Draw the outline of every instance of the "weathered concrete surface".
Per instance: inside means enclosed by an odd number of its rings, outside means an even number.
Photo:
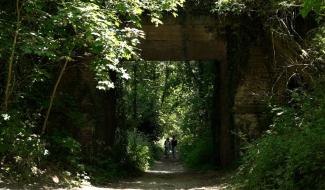
[[[242,132],[240,133],[245,134],[248,139],[252,139],[256,138],[260,136],[263,129],[267,125],[268,121],[267,106],[270,95],[272,89],[273,81],[272,79],[274,74],[270,68],[270,59],[269,57],[263,48],[263,46],[250,47],[248,62],[245,69],[245,74],[240,80],[240,84],[236,90],[235,98],[234,111],[234,116],[236,128],[237,132]]]
[[[226,43],[222,36],[223,36],[222,31],[218,31],[218,21],[216,18],[209,16],[181,16],[176,18],[172,17],[168,17],[164,20],[164,24],[157,27],[149,22],[143,23],[143,29],[145,33],[146,37],[142,42],[140,46],[141,52],[141,57],[146,60],[164,61],[173,60],[179,61],[190,60],[223,60],[226,56]]]
[[[70,131],[70,133],[74,135],[84,147],[89,147],[95,144],[112,146],[114,142],[115,132],[117,126],[116,123],[116,90],[112,89],[108,91],[101,91],[96,88],[97,82],[94,78],[94,76],[87,66],[88,62],[84,60],[86,64],[80,64],[69,67],[63,77],[57,97],[62,104],[60,110],[53,109],[50,119],[51,119],[51,125],[55,125],[48,128],[57,130],[63,128]],[[116,80],[116,76],[113,72],[110,77],[114,81]]]

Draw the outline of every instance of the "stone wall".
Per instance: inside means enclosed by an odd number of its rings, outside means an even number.
[[[270,61],[268,54],[264,51],[263,47],[252,47],[249,52],[250,52],[249,58],[248,62],[246,66],[245,73],[239,81],[239,85],[236,91],[235,97],[234,110],[234,118],[237,132],[241,132],[246,134],[249,139],[255,138],[259,136],[262,131],[268,124],[268,107],[267,109],[268,100],[270,97],[273,81],[273,74],[269,67]]]
[[[89,64],[89,60],[82,60],[70,64],[62,78],[58,91],[56,101],[61,103],[56,105],[52,111],[50,116],[51,126],[47,127],[51,130],[68,131],[84,146],[89,146],[94,143],[105,144],[111,146],[113,144],[116,127],[116,120],[115,113],[116,99],[115,90],[101,91],[96,88],[97,82],[94,77],[87,64]]]

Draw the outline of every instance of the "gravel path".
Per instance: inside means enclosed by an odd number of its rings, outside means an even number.
[[[123,189],[127,190],[138,189],[174,189],[207,189],[222,190],[227,188],[227,184],[223,182],[224,180],[218,172],[205,172],[203,173],[186,171],[180,162],[176,160],[169,160],[165,159],[156,162],[152,168],[146,172],[143,176],[129,180],[123,181],[116,183],[110,184],[105,187],[96,187],[89,185],[85,185],[80,188],[75,189],[78,190],[108,190]]]

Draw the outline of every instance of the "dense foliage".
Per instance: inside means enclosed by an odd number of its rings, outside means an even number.
[[[325,144],[324,112],[325,108],[324,85],[324,78],[319,80],[311,93],[304,93],[292,92],[292,96],[294,104],[290,106],[273,106],[274,119],[273,124],[270,129],[266,132],[264,136],[248,146],[241,168],[242,180],[243,180],[245,189],[324,189],[324,182],[325,178],[324,174],[325,170],[323,165],[325,158],[324,150]]]
[[[182,5],[183,0],[144,1],[130,0],[112,1],[90,0],[69,0],[65,1],[45,0],[17,0],[15,1],[0,1],[0,80],[1,86],[0,90],[2,102],[1,107],[1,142],[0,146],[1,166],[1,178],[10,176],[11,182],[17,182],[35,175],[27,175],[28,171],[36,174],[46,169],[46,165],[60,165],[65,169],[77,168],[78,170],[84,168],[80,163],[80,145],[68,129],[56,128],[48,129],[48,121],[52,108],[61,109],[68,105],[76,108],[74,98],[65,99],[63,103],[56,101],[56,95],[63,76],[69,68],[77,68],[81,65],[85,65],[93,72],[93,76],[97,81],[97,88],[101,90],[107,90],[115,87],[108,74],[113,71],[120,77],[126,79],[130,77],[121,66],[119,61],[137,57],[139,40],[144,37],[141,27],[141,19],[144,15],[151,19],[155,24],[161,24],[160,19],[164,11],[172,12],[176,16],[177,8]],[[72,113],[68,113],[75,126],[83,123],[80,112],[76,111]],[[46,159],[42,159],[46,156],[50,157]]]
[[[142,62],[130,63],[126,66],[132,79],[125,83],[123,102],[121,106],[125,107],[127,113],[127,124],[129,128],[134,128],[148,136],[151,141],[159,141],[162,145],[162,141],[175,135],[180,142],[179,149],[182,158],[189,167],[194,167],[201,168],[213,165],[214,152],[213,147],[211,130],[212,122],[215,75],[216,62],[197,62],[193,61],[187,62],[170,62]],[[204,162],[204,166],[199,164]]]
[[[262,137],[257,139],[243,147],[244,154],[239,171],[240,189],[324,189],[324,169],[323,164],[325,160],[324,153],[325,132],[324,109],[324,53],[323,49],[324,45],[324,1],[311,0],[301,1],[269,1],[265,3],[261,1],[247,1],[235,0],[233,1],[218,1],[214,9],[215,13],[228,17],[245,16],[257,23],[261,23],[263,29],[271,33],[275,62],[279,55],[283,61],[282,68],[277,76],[282,80],[287,80],[287,96],[283,100],[270,103],[273,116],[273,121],[268,130],[264,132]],[[281,78],[281,73],[290,71],[290,67],[295,69],[292,76],[303,76],[299,82],[293,88],[290,84],[290,78]],[[299,24],[308,25],[304,30],[299,29]],[[306,18],[304,22],[302,16]],[[278,85],[277,80],[274,85]]]
[[[8,178],[13,180],[28,179],[32,176],[33,177],[37,177],[45,172],[39,167],[40,163],[49,153],[39,135],[34,134],[30,131],[30,127],[34,127],[32,123],[23,123],[18,125],[19,118],[3,114],[0,119],[0,126],[1,124],[0,132],[1,136],[0,140],[1,164],[1,173],[2,177]]]
[[[144,171],[149,168],[149,165],[151,161],[152,157],[150,147],[151,147],[149,142],[148,141],[145,136],[141,135],[141,133],[132,132],[128,132],[128,141],[127,150],[128,156],[130,160],[130,164],[134,167],[139,170]]]

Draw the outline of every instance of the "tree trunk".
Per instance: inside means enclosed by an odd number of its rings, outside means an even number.
[[[57,89],[60,83],[64,73],[68,64],[70,59],[71,52],[70,50],[68,58],[67,56],[66,59],[62,68],[61,69],[60,73],[56,82],[53,89],[52,93],[50,97],[50,103],[48,108],[47,111],[44,122],[43,124],[41,133],[42,135],[45,134],[46,130],[47,124],[49,117],[53,104],[54,100],[56,95]]]
[[[165,76],[164,85],[163,94],[162,92],[160,107],[162,107],[166,97],[168,89],[169,89],[169,81],[170,71],[168,67],[168,65],[166,65],[165,68]]]
[[[133,91],[134,95],[133,100],[133,119],[136,120],[137,118],[137,73],[138,67],[136,62],[134,62],[133,65]]]
[[[10,92],[12,76],[13,74],[13,65],[16,48],[19,31],[21,22],[20,19],[21,15],[20,14],[19,0],[16,0],[16,10],[17,12],[16,27],[13,40],[11,52],[8,63],[8,68],[7,81],[5,90],[4,101],[4,111],[7,112],[8,108],[9,101],[11,92]]]

